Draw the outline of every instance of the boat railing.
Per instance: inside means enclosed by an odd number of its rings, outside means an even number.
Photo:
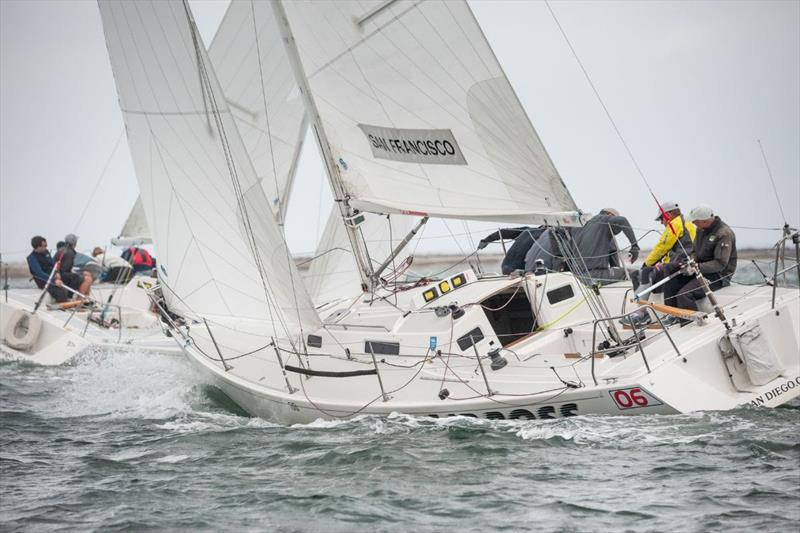
[[[118,323],[118,334],[117,343],[121,343],[124,326],[122,318],[122,306],[108,303],[103,303],[101,309],[99,310],[93,307],[89,311],[89,313],[86,317],[84,326],[81,332],[81,337],[85,337],[89,326],[96,312],[100,311],[103,323],[105,319],[105,314],[108,309],[111,308],[116,310],[116,316]],[[75,315],[80,310],[80,306],[73,308],[62,326],[64,328],[68,325]]]
[[[593,352],[590,354],[591,364],[591,374],[594,384],[599,385],[596,376],[594,353],[619,352],[621,349],[626,351],[631,347],[623,345],[612,346],[606,349],[598,350],[596,345],[598,326],[603,323],[616,321],[627,317],[631,319],[634,314],[642,310],[654,317],[660,328],[666,335],[674,350],[677,356],[681,354],[669,331],[665,326],[660,316],[651,307],[644,307],[621,315],[609,317],[598,318],[593,321],[592,344],[591,344]],[[645,330],[646,326],[638,328],[636,324],[636,320],[629,320],[633,329],[633,338],[640,353],[647,373],[651,373],[651,368],[643,347],[640,332]]]
[[[778,278],[782,273],[784,276],[784,284],[786,284],[786,277],[785,273],[793,268],[785,268],[786,248],[786,243],[790,238],[795,248],[795,267],[798,273],[798,281],[800,284],[800,230],[790,228],[788,224],[784,224],[783,231],[781,239],[775,245],[776,253],[775,257],[774,272],[772,280],[772,289],[771,308],[774,309],[777,295]],[[784,267],[779,273],[779,262]]]

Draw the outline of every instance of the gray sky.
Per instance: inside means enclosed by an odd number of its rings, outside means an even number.
[[[708,203],[733,226],[779,227],[783,222],[756,139],[763,143],[789,224],[800,224],[800,1],[730,2],[550,2],[554,10],[659,199],[678,201],[685,211],[699,203]],[[125,138],[114,151],[123,127],[96,2],[1,0],[0,9],[0,246],[4,258],[19,259],[28,253],[30,236],[41,233],[53,244],[71,230],[80,235],[79,249],[102,245],[118,234],[138,192]],[[637,228],[654,228],[655,205],[588,85],[543,2],[476,1],[470,4],[556,165],[581,209],[593,212],[608,206],[619,208]],[[301,162],[287,224],[287,239],[294,252],[312,251],[326,218],[330,196],[314,143],[308,138]],[[228,1],[196,0],[190,2],[203,37],[209,43],[224,13]],[[419,251],[458,251],[443,224],[429,226]],[[778,232],[736,229],[740,246],[769,245],[778,238]],[[465,224],[450,222],[450,232],[465,233]],[[486,226],[470,223],[474,232]]]

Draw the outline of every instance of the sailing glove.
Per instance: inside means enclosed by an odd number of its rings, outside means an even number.
[[[630,260],[631,263],[633,263],[637,260],[639,256],[640,249],[637,244],[632,244],[629,250],[628,256]]]

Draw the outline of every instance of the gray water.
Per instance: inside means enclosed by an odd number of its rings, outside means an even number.
[[[775,410],[744,408],[728,412],[639,417],[587,416],[553,420],[497,421],[462,418],[435,420],[397,416],[287,427],[248,417],[218,390],[207,386],[183,357],[112,351],[85,353],[68,367],[44,368],[17,362],[0,363],[0,530],[135,530],[392,531],[798,531],[800,512],[800,400]],[[754,269],[742,268],[739,282],[757,282],[760,276]]]
[[[456,418],[444,420],[416,419],[400,415],[285,427],[246,416],[216,389],[206,386],[182,357],[108,351],[84,354],[70,366],[45,368],[14,362],[0,365],[0,530],[130,530],[399,531],[796,531],[800,515],[800,402],[773,410],[753,408],[675,416],[588,416],[554,420],[498,421]]]

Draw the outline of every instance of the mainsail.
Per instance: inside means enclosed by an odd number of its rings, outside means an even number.
[[[402,213],[466,219],[530,223],[573,224],[580,222],[577,208],[524,111],[467,4],[463,1],[425,2],[412,0],[315,2],[298,0],[283,5],[319,116],[351,206],[376,213]]]
[[[156,246],[160,276],[168,304],[177,311],[192,316],[259,320],[274,326],[263,334],[295,336],[302,328],[319,326],[319,319],[306,292],[249,157],[185,2],[146,1],[126,2],[100,0],[100,11],[143,204]]]

